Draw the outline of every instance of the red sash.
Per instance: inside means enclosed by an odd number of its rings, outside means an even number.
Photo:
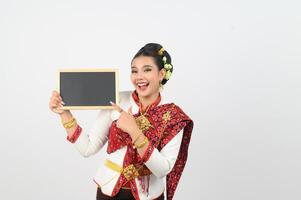
[[[181,176],[187,160],[188,148],[193,127],[193,121],[176,105],[172,103],[157,106],[160,100],[160,94],[158,99],[152,104],[145,115],[153,126],[143,133],[145,134],[151,144],[160,151],[166,144],[184,128],[182,142],[177,159],[173,168],[166,178],[167,190],[167,200],[171,200],[173,196]],[[128,146],[127,152],[124,159],[123,168],[131,164],[144,164],[136,149],[133,148],[131,137],[120,129],[116,127],[116,121],[113,121],[110,130],[109,135],[107,152],[111,153],[125,146]],[[124,183],[125,178],[121,175],[114,189],[112,196],[116,195]],[[139,199],[136,186],[133,179],[130,183],[132,192],[136,199]],[[136,91],[133,91],[132,96],[137,104],[141,107]],[[139,114],[135,114],[134,117],[140,116]]]

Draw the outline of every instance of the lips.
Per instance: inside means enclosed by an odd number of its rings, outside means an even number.
[[[138,83],[137,84],[138,88],[143,91],[148,87],[149,83],[147,82],[140,82]]]
[[[148,83],[138,83],[137,85],[141,87],[144,86],[148,86],[150,84]]]

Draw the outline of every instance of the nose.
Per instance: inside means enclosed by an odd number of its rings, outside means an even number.
[[[138,79],[136,80],[140,80],[143,79],[143,75],[142,72],[138,71],[137,74],[136,78]]]

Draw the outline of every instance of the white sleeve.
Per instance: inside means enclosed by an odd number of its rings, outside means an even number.
[[[160,178],[162,178],[166,176],[172,169],[174,165],[178,155],[183,135],[183,128],[176,136],[164,146],[160,152],[157,148],[154,148],[151,154],[145,163],[145,164],[154,175]]]
[[[97,153],[104,145],[107,142],[108,138],[108,133],[112,122],[111,117],[110,115],[112,110],[100,110],[98,115],[93,125],[88,134],[83,130],[75,142],[74,145],[81,155],[85,157],[88,157]]]

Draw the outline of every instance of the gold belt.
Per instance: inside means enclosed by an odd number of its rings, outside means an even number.
[[[144,165],[137,165],[131,164],[124,168],[121,166],[107,159],[106,158],[105,165],[106,166],[111,169],[124,175],[127,180],[127,181],[131,180],[140,176],[147,176],[151,174],[150,170]]]

